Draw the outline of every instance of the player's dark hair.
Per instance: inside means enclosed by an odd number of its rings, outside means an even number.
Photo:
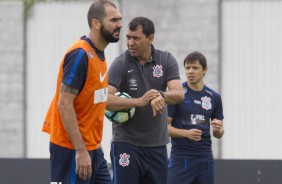
[[[105,6],[109,5],[115,8],[117,8],[115,4],[110,1],[106,0],[96,0],[96,1],[92,3],[88,11],[88,13],[87,15],[89,28],[91,29],[92,25],[92,21],[93,19],[97,19],[100,22],[102,22],[104,17],[106,16],[105,10]]]
[[[185,59],[184,58],[184,63],[183,63],[185,67],[185,64],[196,63],[198,61],[200,65],[201,65],[203,69],[206,69],[207,67],[207,61],[205,56],[201,53],[197,51],[195,51],[187,55]]]
[[[149,19],[145,17],[141,17],[143,16],[139,17],[136,17],[131,20],[128,25],[129,30],[134,31],[136,31],[139,25],[142,27],[142,30],[146,37],[149,37],[150,35],[155,33],[155,30],[153,22]]]

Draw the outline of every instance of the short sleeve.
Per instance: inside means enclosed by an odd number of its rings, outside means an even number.
[[[124,64],[126,62],[121,59],[125,57],[122,55],[120,56],[115,58],[111,65],[110,64],[108,76],[109,80],[109,84],[117,89],[121,88],[120,87],[123,76],[124,70],[125,70],[124,67],[125,67]]]
[[[211,117],[212,119],[217,118],[215,119],[223,120],[224,118],[223,112],[223,108],[222,103],[221,96],[217,94],[215,99],[216,99],[214,112],[213,113]]]
[[[88,58],[84,50],[82,49],[75,49],[66,55],[64,62],[63,69],[63,74],[62,83],[63,83],[76,89],[80,92],[84,86],[87,77],[88,63]]]
[[[172,80],[175,80],[180,79],[180,76],[178,63],[174,56],[170,53],[169,52],[167,64],[168,65],[167,70],[167,81],[168,79],[167,83],[168,82]]]
[[[168,103],[167,107],[168,111],[168,117],[173,118],[176,110],[174,109],[176,109],[176,105],[169,105]]]

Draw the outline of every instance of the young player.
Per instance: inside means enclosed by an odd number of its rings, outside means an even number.
[[[211,146],[210,126],[212,129],[213,134],[216,138],[220,138],[224,135],[223,120],[223,112],[221,96],[204,84],[204,77],[207,71],[207,62],[205,56],[198,52],[192,52],[185,58],[184,63],[185,73],[187,81],[182,84],[185,92],[185,98],[182,103],[174,105],[168,105],[168,128],[171,139],[172,146],[171,151],[171,157],[169,163],[168,184],[214,184],[213,157]]]

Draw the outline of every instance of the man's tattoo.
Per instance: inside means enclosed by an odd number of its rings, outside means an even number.
[[[76,95],[78,95],[79,91],[78,90],[67,85],[63,83],[61,83],[60,90],[60,92],[64,92]]]

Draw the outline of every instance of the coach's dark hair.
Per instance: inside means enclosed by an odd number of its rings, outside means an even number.
[[[206,69],[207,67],[207,61],[205,56],[201,53],[197,51],[195,51],[187,55],[185,59],[184,58],[184,63],[183,63],[185,67],[185,64],[196,63],[198,60],[203,69]]]
[[[89,28],[93,27],[92,26],[92,20],[95,19],[99,20],[99,22],[102,22],[104,17],[106,16],[105,10],[105,6],[107,5],[111,6],[115,8],[117,8],[115,4],[110,1],[106,0],[96,0],[96,1],[92,3],[90,7],[87,15]]]
[[[149,19],[145,17],[137,17],[133,18],[129,23],[128,26],[129,30],[134,31],[136,31],[138,26],[140,25],[142,28],[143,32],[146,36],[147,37],[151,36],[150,35],[155,33],[154,23]]]

